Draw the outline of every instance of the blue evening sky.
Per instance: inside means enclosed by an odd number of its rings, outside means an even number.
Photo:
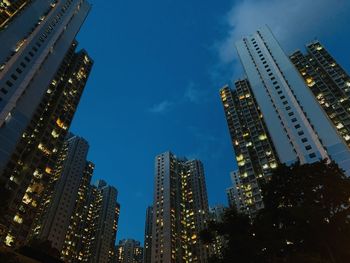
[[[88,51],[95,63],[71,129],[74,133],[87,139],[90,144],[89,159],[96,164],[94,179],[104,179],[119,190],[118,199],[121,205],[120,221],[117,239],[134,238],[143,242],[144,234],[145,208],[153,202],[154,156],[170,149],[175,155],[201,159],[204,163],[210,205],[227,204],[225,190],[230,184],[229,172],[235,168],[234,157],[218,91],[223,85],[242,75],[237,61],[233,43],[243,35],[253,32],[259,25],[268,24],[288,53],[303,46],[317,36],[349,72],[350,64],[348,47],[350,28],[347,13],[350,9],[350,5],[347,0],[318,0],[318,6],[311,0],[247,0],[241,1],[219,0],[107,0],[103,1],[91,0],[93,8],[78,37],[81,47]]]

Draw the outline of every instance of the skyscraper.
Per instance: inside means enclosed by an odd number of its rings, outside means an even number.
[[[306,83],[267,27],[263,27],[253,35],[244,38],[236,44],[237,50],[247,76],[246,80],[235,82],[236,90],[230,90],[228,86],[221,90],[221,96],[237,160],[240,176],[240,180],[243,187],[243,199],[249,213],[254,213],[263,206],[259,188],[259,180],[263,180],[271,174],[271,169],[275,168],[278,162],[290,165],[296,162],[305,163],[310,163],[327,158],[333,160],[344,170],[346,174],[350,174],[350,152],[346,143],[338,133],[336,128],[320,106],[309,88],[313,84],[313,80],[306,79]],[[269,143],[263,146],[259,142],[258,138]]]
[[[308,86],[336,128],[338,132],[346,142],[349,147],[350,145],[350,76],[345,71],[329,53],[321,43],[317,41],[307,45],[307,54],[304,55],[300,50],[295,52],[289,57],[298,70]]]
[[[142,263],[143,261],[143,248],[140,244],[140,242],[132,239],[126,239],[119,241],[119,243],[116,247],[117,259],[117,263]]]
[[[152,242],[152,232],[153,212],[153,208],[152,206],[148,206],[146,212],[145,229],[144,244],[143,263],[151,263]]]
[[[203,164],[198,160],[190,160],[178,158],[169,151],[159,155],[155,159],[155,178],[154,191],[153,214],[152,249],[152,263],[193,262],[207,262],[208,248],[202,244],[199,236],[199,232],[206,227],[206,223],[208,218],[208,203]]]
[[[262,115],[254,95],[251,90],[248,80],[240,80],[235,83],[236,90],[232,90],[226,85],[221,91],[221,97],[235,153],[239,171],[237,171],[236,178],[238,174],[240,183],[232,190],[242,195],[234,198],[241,201],[239,205],[239,211],[244,211],[250,213],[254,213],[263,207],[262,197],[260,190],[259,181],[264,179],[272,174],[273,169],[277,168],[278,158],[274,149],[273,144]],[[232,182],[236,183],[237,179]]]
[[[0,215],[3,222],[2,228],[4,235],[0,238],[8,245],[20,245],[25,242],[42,197],[54,173],[53,169],[80,98],[91,69],[92,61],[85,51],[75,52],[76,46],[75,37],[90,9],[90,5],[85,1],[77,0],[55,1],[37,1],[6,1],[1,3],[0,8],[1,15],[0,24],[0,126],[0,176],[1,186],[9,190],[10,194],[7,201],[8,209]]]
[[[238,170],[230,173],[231,176],[232,186],[226,189],[226,192],[229,206],[234,208],[239,212],[244,212],[244,201],[243,191],[244,187],[241,182],[239,171]]]
[[[329,158],[335,161],[348,175],[350,172],[350,151],[346,144],[338,134],[335,128],[326,115],[294,66],[282,49],[270,31],[267,27],[263,27],[254,34],[238,42],[236,46],[246,74],[264,119],[280,161],[287,164],[291,164],[299,160],[301,164],[306,163],[314,162],[319,159]]]
[[[73,219],[75,216],[82,217],[82,206],[79,202],[84,202],[93,172],[94,165],[86,160],[89,147],[88,143],[85,139],[71,135],[66,141],[61,153],[61,159],[56,170],[55,181],[50,182],[53,187],[52,191],[46,194],[46,199],[41,208],[41,212],[37,219],[36,225],[33,230],[33,236],[41,240],[47,240],[51,242],[53,248],[62,251],[66,238],[67,233],[71,230],[75,223]],[[78,220],[83,220],[83,218],[79,218]]]
[[[116,235],[118,223],[120,207],[119,203],[117,201],[117,197],[118,193],[117,189],[111,186],[107,185],[105,181],[99,180],[96,184],[97,193],[98,195],[97,199],[98,203],[98,214],[96,217],[97,220],[92,231],[94,231],[94,237],[91,241],[93,244],[91,250],[91,259],[87,262],[96,263],[108,263],[114,258],[115,248]]]

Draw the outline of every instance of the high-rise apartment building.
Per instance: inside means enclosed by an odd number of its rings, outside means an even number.
[[[245,71],[247,79],[235,82],[236,90],[231,90],[225,86],[221,91],[221,96],[237,160],[240,177],[240,183],[242,187],[244,205],[249,213],[254,213],[263,207],[259,186],[259,180],[263,180],[268,177],[279,162],[290,165],[296,162],[305,163],[310,163],[327,158],[334,161],[344,170],[346,174],[350,174],[350,153],[345,136],[337,131],[341,125],[335,127],[310,90],[310,86],[314,85],[314,80],[306,78],[306,82],[282,49],[268,28],[264,27],[252,35],[244,38],[236,44],[237,50]],[[323,49],[317,46],[314,49],[319,51]],[[260,141],[265,141],[266,145],[261,145]]]
[[[116,235],[118,223],[120,207],[119,203],[117,201],[117,197],[118,193],[117,189],[111,186],[107,185],[105,181],[101,180],[98,180],[95,187],[96,187],[98,195],[97,199],[98,203],[98,215],[96,216],[97,222],[96,220],[94,232],[93,244],[91,248],[91,258],[86,262],[97,263],[108,263],[114,258],[115,248]]]
[[[336,128],[338,132],[346,142],[349,147],[350,145],[350,76],[346,72],[329,53],[320,42],[316,41],[306,46],[307,52],[305,55],[300,51],[295,52],[289,57],[298,70],[308,86]]]
[[[226,245],[227,241],[224,236],[218,235],[216,236],[215,236],[213,241],[211,245],[210,246],[210,255],[219,258],[221,258],[223,254],[224,248]],[[225,213],[227,209],[227,208],[222,205],[217,205],[209,208],[209,216],[210,220],[217,223],[221,223],[224,221]]]
[[[226,117],[239,170],[236,175],[240,176],[240,184],[232,191],[237,191],[237,194],[243,194],[234,198],[238,201],[240,201],[239,210],[251,213],[263,208],[263,203],[260,189],[259,182],[272,174],[273,169],[277,168],[278,162],[278,158],[275,152],[273,144],[267,128],[264,121],[263,117],[249,83],[247,80],[240,80],[235,83],[236,90],[231,90],[227,85],[220,91],[223,104]]]
[[[61,153],[61,157],[56,170],[55,181],[51,181],[52,191],[46,194],[46,199],[41,208],[41,210],[34,227],[32,236],[37,239],[50,241],[53,248],[62,251],[65,243],[67,233],[72,230],[72,227],[76,225],[76,220],[80,221],[83,220],[82,215],[82,204],[87,195],[87,191],[89,186],[94,166],[91,162],[86,161],[89,147],[88,142],[81,137],[70,135],[66,141]],[[75,216],[79,216],[75,220]]]
[[[208,217],[208,203],[203,164],[198,160],[190,160],[178,158],[170,152],[166,152],[155,157],[155,178],[154,191],[153,214],[152,249],[152,263],[194,262],[199,262],[203,263],[207,262],[208,252],[208,248],[202,244],[198,233],[205,228]]]
[[[140,244],[140,242],[132,239],[126,239],[119,241],[119,243],[116,247],[117,263],[143,263],[143,248]]]
[[[234,208],[239,212],[245,212],[244,205],[245,204],[244,199],[244,194],[243,196],[244,190],[244,186],[241,182],[239,171],[238,170],[230,173],[232,184],[232,186],[226,189],[226,192],[228,200],[229,207]]]
[[[145,230],[144,239],[144,248],[143,259],[143,263],[151,263],[152,243],[152,233],[153,213],[153,208],[152,206],[148,206],[146,210]]]
[[[85,1],[79,0],[56,1],[52,0],[38,1],[3,1],[0,5],[0,156],[0,177],[1,187],[7,188],[11,194],[8,198],[8,209],[0,215],[2,223],[1,239],[9,246],[18,246],[23,244],[26,239],[49,182],[55,174],[53,170],[65,137],[90,72],[92,65],[92,61],[85,51],[75,52],[76,46],[75,37],[88,13],[91,6]]]

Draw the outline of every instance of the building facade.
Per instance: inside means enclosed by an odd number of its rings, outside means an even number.
[[[144,243],[143,263],[151,263],[152,243],[152,234],[153,212],[153,208],[152,206],[148,206],[146,210],[145,230]]]
[[[153,215],[152,246],[152,263],[193,262],[207,262],[208,258],[208,248],[202,244],[198,233],[205,228],[208,218],[209,212],[203,164],[198,160],[190,160],[178,158],[169,151],[159,155],[155,159],[155,177],[154,192]]]
[[[0,180],[1,186],[9,190],[10,194],[6,211],[0,215],[2,224],[1,239],[7,246],[19,246],[25,243],[45,191],[54,174],[53,168],[55,164],[91,69],[92,61],[85,51],[75,52],[77,44],[75,38],[90,9],[90,5],[85,1],[75,0],[59,1],[5,1],[1,3],[0,10],[0,114]]]
[[[226,189],[226,192],[228,200],[229,207],[236,209],[237,212],[245,212],[244,205],[244,197],[243,193],[244,187],[241,182],[239,171],[238,170],[230,173],[231,178],[232,186]]]
[[[248,80],[240,80],[235,82],[235,91],[226,86],[220,91],[222,101],[229,129],[238,167],[238,172],[234,175],[239,175],[239,183],[235,189],[231,189],[231,194],[240,194],[234,197],[239,203],[239,211],[253,214],[258,210],[263,208],[263,203],[260,188],[260,181],[265,179],[271,175],[273,171],[277,166],[279,161],[263,117],[249,83]],[[232,182],[236,183],[237,179]]]
[[[350,76],[337,62],[320,42],[316,41],[306,46],[307,53],[305,55],[300,51],[294,52],[290,57],[291,60],[320,104],[337,130],[339,135],[343,138],[347,145],[350,146]]]
[[[117,263],[143,263],[143,248],[140,244],[140,242],[132,239],[126,239],[119,241],[119,243],[116,247]]]
[[[244,38],[236,44],[238,53],[248,79],[235,82],[236,90],[232,90],[227,86],[221,90],[221,96],[236,156],[240,177],[240,181],[245,209],[250,213],[254,213],[263,207],[259,186],[259,179],[266,180],[278,163],[283,163],[290,165],[297,162],[301,164],[315,162],[321,159],[333,160],[344,170],[346,174],[350,174],[350,152],[346,142],[348,139],[345,125],[347,117],[342,110],[326,110],[330,103],[335,102],[334,108],[339,108],[345,97],[340,97],[333,91],[329,91],[336,88],[322,86],[328,77],[320,68],[325,66],[329,61],[328,74],[333,74],[338,84],[343,85],[339,89],[346,89],[347,78],[344,73],[330,57],[319,43],[309,45],[309,52],[313,54],[314,58],[305,59],[300,52],[293,54],[291,58],[300,71],[300,74],[289,58],[283,51],[268,27],[263,27],[254,34]],[[262,146],[256,143],[258,125],[266,132],[259,137],[264,141],[268,141],[268,145]],[[320,94],[319,89],[328,90],[336,99],[328,97],[328,104],[324,98],[324,93]],[[337,68],[336,72],[331,72],[332,65]],[[250,187],[252,187],[252,198],[250,198]],[[266,162],[269,158],[273,158],[272,162]],[[337,71],[342,78],[336,77]],[[251,112],[256,112],[252,116]],[[244,88],[242,93],[242,84]]]

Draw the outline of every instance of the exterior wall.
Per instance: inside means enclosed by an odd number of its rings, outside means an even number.
[[[185,159],[179,159],[170,152],[166,152],[157,156],[155,160],[155,187],[153,209],[152,254],[152,263],[169,262],[207,262],[207,252],[208,248],[201,244],[198,233],[206,226],[206,222],[208,215],[208,205],[204,173],[203,167],[200,161],[196,160],[189,161]]]
[[[59,251],[62,250],[70,222],[72,216],[78,199],[78,194],[86,169],[86,159],[89,147],[87,142],[83,138],[75,137],[75,136],[68,139],[61,154],[65,156],[63,164],[58,176],[59,178],[55,185],[54,190],[48,202],[49,206],[43,212],[40,216],[40,222],[34,231],[38,232],[37,238],[51,241],[52,246]]]
[[[32,1],[11,19],[0,30],[0,40],[2,44],[0,48],[0,179],[12,193],[8,212],[2,216],[8,223],[4,232],[7,237],[1,237],[7,245],[22,245],[26,239],[49,182],[53,176],[53,167],[76,108],[91,68],[92,62],[83,51],[80,56],[86,57],[85,72],[74,86],[75,94],[65,94],[66,90],[71,83],[63,83],[67,69],[70,68],[71,59],[80,55],[73,55],[77,43],[73,40],[91,7],[84,1],[74,1],[68,0],[55,3],[51,1]]]
[[[87,262],[96,263],[107,263],[111,261],[114,257],[114,246],[116,238],[116,234],[117,224],[116,215],[118,211],[119,214],[119,205],[116,200],[117,200],[117,189],[111,186],[108,186],[103,180],[98,181],[96,186],[101,198],[98,216],[97,217],[95,237],[94,243],[91,251],[91,257]]]
[[[226,193],[228,198],[228,202],[229,206],[235,208],[237,212],[244,212],[243,192],[244,188],[241,182],[240,178],[239,171],[234,171],[229,174],[231,175],[232,187],[230,187],[226,189]]]
[[[339,135],[345,140],[348,146],[350,146],[350,76],[345,71],[328,52],[320,42],[317,41],[307,45],[307,54],[304,55],[301,51],[296,51],[289,57],[303,78],[304,78],[305,82],[316,98],[321,106],[328,116],[337,130]]]
[[[348,173],[350,172],[350,153],[348,148],[333,126],[296,69],[289,59],[285,54],[272,34],[267,27],[263,27],[254,34],[236,43],[239,56],[243,65],[255,97],[263,115],[274,145],[279,158],[282,163],[291,164],[297,161],[301,163],[309,163],[329,157],[336,162]]]
[[[151,263],[152,241],[152,232],[153,224],[152,226],[153,214],[153,207],[151,206],[149,206],[146,211],[145,231],[144,246],[144,254],[143,263]]]
[[[266,126],[266,119],[262,114],[256,98],[248,81],[246,80],[240,80],[235,83],[236,90],[231,90],[227,85],[222,89],[220,93],[231,137],[232,143],[235,153],[239,171],[239,184],[238,189],[241,195],[238,199],[242,201],[240,205],[240,211],[252,214],[263,208],[263,205],[259,182],[269,177],[277,166],[279,162],[275,149],[273,145],[273,141]]]
[[[121,240],[116,248],[117,254],[117,263],[142,263],[143,261],[143,249],[140,244],[140,242],[132,239],[127,239],[125,240]]]

